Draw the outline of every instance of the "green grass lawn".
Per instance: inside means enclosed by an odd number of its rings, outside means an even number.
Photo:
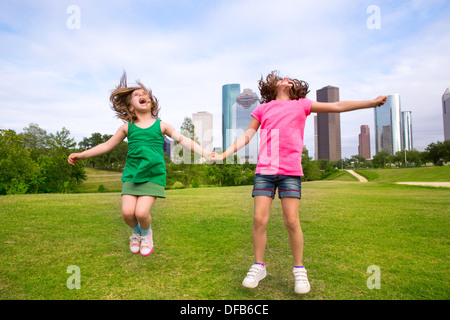
[[[312,290],[306,295],[295,295],[292,272],[292,257],[282,217],[279,198],[274,200],[268,230],[268,243],[266,253],[268,276],[253,290],[242,287],[241,283],[253,260],[251,232],[253,213],[252,186],[167,190],[168,199],[158,199],[152,211],[155,251],[147,258],[131,254],[128,249],[130,230],[121,219],[121,201],[119,193],[53,194],[0,196],[0,299],[7,299],[234,299],[242,300],[393,299],[449,299],[449,209],[450,189],[421,187],[389,184],[336,181],[304,182],[300,211],[300,217],[305,239],[304,263],[307,268]],[[74,264],[81,270],[81,289],[68,290],[66,283],[70,275],[66,269]],[[380,267],[381,289],[368,289],[366,282],[371,275],[366,269],[373,265]]]
[[[87,176],[87,180],[77,187],[76,191],[82,193],[94,192],[98,192],[100,184],[104,187],[104,192],[120,192],[122,189],[122,184],[121,179],[122,173],[115,171],[102,170],[90,168],[84,168]]]
[[[450,166],[441,166],[439,167],[428,167],[406,168],[382,169],[354,170],[365,177],[370,181],[375,182],[450,182]]]

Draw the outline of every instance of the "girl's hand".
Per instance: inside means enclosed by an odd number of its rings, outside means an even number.
[[[224,157],[224,154],[222,154],[212,153],[214,154],[211,158],[212,161],[223,161]]]
[[[378,107],[382,105],[386,102],[387,98],[386,96],[378,96],[374,101],[375,107]]]
[[[202,156],[208,161],[206,162],[211,162],[212,154],[213,153],[205,152]]]
[[[81,153],[73,153],[69,155],[68,159],[68,163],[72,165],[76,165],[74,164],[82,160],[83,159],[81,155]]]

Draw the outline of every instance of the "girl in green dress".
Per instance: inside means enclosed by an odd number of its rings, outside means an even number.
[[[143,256],[149,256],[153,250],[153,236],[151,228],[151,218],[150,211],[157,198],[165,198],[166,172],[163,147],[165,134],[180,143],[184,147],[210,160],[211,154],[202,149],[197,143],[179,133],[169,124],[158,119],[159,107],[158,101],[151,91],[139,82],[137,87],[128,87],[125,72],[118,87],[112,93],[110,97],[112,108],[120,119],[126,121],[108,141],[80,153],[73,153],[69,155],[68,160],[69,164],[73,165],[77,162],[87,158],[94,157],[109,152],[127,137],[129,148],[125,167],[122,177],[123,184],[122,195],[122,216],[125,222],[132,230],[132,234],[130,238],[130,249],[132,253],[139,253]]]

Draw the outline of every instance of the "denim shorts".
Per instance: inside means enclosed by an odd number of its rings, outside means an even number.
[[[274,198],[277,187],[278,189],[278,194],[279,198],[290,197],[301,198],[301,176],[271,175],[266,175],[256,174],[255,177],[253,190],[252,197],[257,196],[268,196]]]

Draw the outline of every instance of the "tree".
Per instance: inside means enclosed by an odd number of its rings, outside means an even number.
[[[304,175],[304,179],[305,181],[312,180],[317,180],[321,179],[322,175],[320,171],[320,165],[318,161],[312,161],[308,154],[308,151],[305,146],[303,149],[302,156],[302,162],[301,160]]]
[[[450,160],[450,140],[447,140],[443,142],[432,143],[428,145],[426,149],[425,149],[428,155],[427,154],[427,159],[432,161],[435,165],[441,165],[445,162]]]
[[[393,155],[390,156],[390,161],[391,163],[395,163],[397,166],[398,167],[405,163],[405,152],[403,149],[402,151],[398,151]]]
[[[76,144],[75,140],[70,137],[70,131],[63,127],[61,131],[49,135],[48,144],[50,148],[48,151],[48,155],[43,155],[38,158],[38,162],[40,167],[40,177],[39,181],[41,184],[38,190],[40,192],[48,192],[67,193],[73,191],[76,185],[80,184],[86,177],[82,163],[78,163],[74,166],[67,165],[67,158]]]
[[[359,155],[355,155],[351,156],[350,160],[353,164],[353,166],[355,169],[366,168],[367,166],[367,162],[366,158],[363,157]]]
[[[178,175],[181,177],[179,181],[183,183],[185,187],[189,187],[193,180],[199,173],[199,168],[196,164],[200,164],[200,155],[195,154],[193,151],[183,148],[179,142],[175,142],[173,151],[174,155],[174,162],[180,166]],[[194,131],[194,126],[191,119],[186,116],[181,126],[180,133],[184,136],[192,140],[197,143],[199,143]]]
[[[124,140],[119,145],[109,152],[96,157],[90,158],[85,160],[86,165],[98,168],[114,170],[120,170],[124,168],[126,162],[126,158],[129,146]],[[78,145],[84,150],[92,148],[96,146],[109,140],[113,136],[108,134],[93,133],[90,138],[84,138]]]
[[[12,130],[0,130],[0,194],[23,194],[27,192],[29,188],[29,183],[34,180],[39,171],[39,168],[37,164],[33,162],[29,151],[23,145],[23,137],[17,134]]]
[[[25,148],[30,151],[30,154],[33,160],[36,160],[40,155],[45,154],[49,146],[49,137],[44,129],[40,128],[38,124],[32,123],[29,126],[24,128],[22,133],[18,134],[22,137],[22,142]]]
[[[377,168],[384,168],[387,163],[388,163],[389,159],[389,153],[385,151],[381,151],[374,155],[372,162],[374,167]]]
[[[188,164],[196,164],[200,163],[201,156],[194,153],[193,151],[183,148],[180,143],[176,141],[174,144],[173,154],[174,152],[174,160],[177,164],[181,163]],[[180,130],[180,134],[190,139],[199,144],[199,141],[195,134],[195,128],[193,124],[191,118],[185,117],[181,126]]]
[[[224,165],[222,164],[213,163],[213,164],[207,166],[206,174],[212,183],[222,185],[223,183],[224,174],[223,173],[223,169],[222,169]]]

